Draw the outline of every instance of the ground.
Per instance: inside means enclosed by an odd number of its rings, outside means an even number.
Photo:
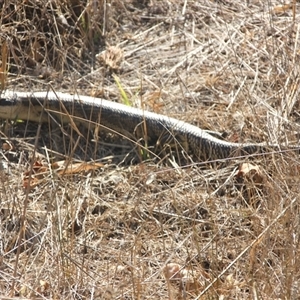
[[[28,123],[24,120],[1,121],[1,151],[2,169],[0,174],[1,244],[0,299],[297,299],[300,291],[299,254],[299,157],[296,151],[286,151],[288,145],[297,145],[299,128],[299,4],[279,1],[191,1],[127,0],[95,1],[81,0],[4,1],[0,21],[1,60],[0,81],[2,88],[30,91],[53,90],[101,97],[170,116],[219,133],[227,140],[233,142],[263,142],[280,145],[277,151],[253,157],[241,157],[220,162],[201,162],[189,152],[176,153],[168,151],[158,157],[142,151],[138,143],[132,144],[122,137],[105,133],[98,135],[78,126],[80,133],[70,125]]]

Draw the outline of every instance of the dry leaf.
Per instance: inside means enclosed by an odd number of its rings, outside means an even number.
[[[51,164],[51,168],[56,174],[60,176],[71,175],[82,173],[86,173],[100,168],[104,166],[102,163],[85,162],[73,163],[69,163],[66,168],[66,161],[59,161]],[[32,167],[32,171],[28,171],[24,172],[23,177],[23,187],[32,189],[42,182],[42,180],[46,178],[49,174],[50,170],[48,164],[45,164],[40,161],[36,160]]]
[[[100,168],[104,166],[102,163],[85,162],[82,162],[78,163],[70,163],[66,169],[64,165],[58,168],[60,169],[57,170],[57,174],[62,176],[65,175],[72,175],[82,173],[86,173]],[[58,163],[54,163],[56,164],[52,167],[56,168],[58,165]]]
[[[15,150],[15,149],[14,145],[9,142],[4,142],[2,145],[2,150],[6,151],[10,151]]]
[[[40,280],[40,284],[38,288],[37,287],[37,292],[40,294],[45,295],[50,292],[49,291],[50,286],[49,282],[48,282],[44,280]]]
[[[190,270],[187,268],[185,268],[176,263],[168,263],[163,270],[164,275],[167,281],[172,284],[178,285],[180,294],[182,292],[190,292],[188,293],[194,292],[198,293],[202,291],[207,282],[210,278],[209,274],[205,272],[202,268],[194,270]]]
[[[260,202],[261,197],[260,196],[261,192],[263,191],[263,187],[269,186],[267,181],[266,177],[259,166],[248,163],[243,163],[239,168],[235,175],[238,185],[239,183],[239,188],[242,192],[243,196],[247,203],[256,208]]]
[[[182,279],[181,267],[179,264],[175,263],[169,263],[164,267],[163,271],[165,278],[169,281],[177,281]]]
[[[243,178],[247,180],[248,182],[252,182],[256,184],[262,184],[264,180],[264,175],[259,166],[248,163],[242,163],[244,164],[240,165],[239,169],[236,174],[236,177],[239,178]]]
[[[293,5],[294,4],[287,4],[283,5],[279,5],[274,7],[272,11],[273,14],[282,14],[291,9],[292,9]]]
[[[161,97],[161,90],[156,91],[152,92],[151,92],[144,95],[143,98],[143,103],[147,104],[146,105],[151,107],[151,110],[157,113],[160,113],[163,106],[164,106],[162,102],[159,102],[159,101]]]
[[[45,179],[45,174],[48,174],[48,166],[43,164],[41,161],[36,160],[33,164],[32,166],[32,170],[31,170],[24,172],[23,177],[23,187],[32,189],[33,188],[40,183],[40,182],[44,177]]]
[[[104,64],[114,70],[118,69],[120,66],[123,60],[123,51],[121,48],[114,46],[110,46],[104,51],[96,56],[97,59],[104,62]]]

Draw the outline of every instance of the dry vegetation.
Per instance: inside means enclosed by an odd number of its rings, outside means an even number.
[[[299,157],[294,153],[274,153],[252,159],[253,170],[241,165],[250,158],[242,158],[223,164],[199,163],[195,157],[170,153],[160,159],[142,157],[138,147],[117,136],[102,135],[96,145],[92,133],[84,133],[85,139],[66,127],[20,123],[10,124],[3,119],[1,131],[2,163],[0,194],[1,222],[0,232],[1,244],[0,299],[297,299],[300,292],[299,233]],[[299,128],[299,3],[257,0],[252,1],[116,0],[106,1],[72,0],[2,1],[0,18],[1,64],[0,77],[2,88],[32,91],[49,89],[99,96],[116,101],[130,100],[133,105],[181,119],[210,130],[226,133],[226,140],[297,144]],[[51,164],[54,157],[67,163],[70,156],[83,161],[95,161],[99,164],[92,171],[83,165],[85,172],[57,172]]]

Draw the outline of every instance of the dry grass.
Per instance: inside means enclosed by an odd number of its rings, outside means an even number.
[[[84,132],[85,141],[67,128],[19,124],[12,126],[3,121],[2,134],[2,160],[5,167],[1,174],[1,248],[0,299],[297,299],[300,292],[299,235],[299,159],[294,153],[272,154],[252,160],[259,170],[259,182],[252,176],[237,176],[237,169],[247,158],[229,162],[225,165],[198,164],[192,156],[180,161],[170,155],[162,160],[154,159],[143,160],[138,149],[117,137],[106,135],[95,144],[92,133]],[[299,119],[299,4],[284,5],[279,1],[179,1],[139,0],[87,1],[83,0],[23,1],[4,1],[0,17],[1,63],[1,87],[30,90],[49,89],[102,96],[110,100],[122,101],[127,97],[134,105],[182,119],[206,129],[227,133],[227,140],[296,144],[298,139]],[[37,185],[31,189],[24,188],[24,174],[30,176],[39,152],[43,163],[49,164],[55,150],[57,158],[72,156],[78,159],[102,162],[105,167],[83,174],[60,176],[47,166]],[[117,73],[119,86],[112,75]]]

